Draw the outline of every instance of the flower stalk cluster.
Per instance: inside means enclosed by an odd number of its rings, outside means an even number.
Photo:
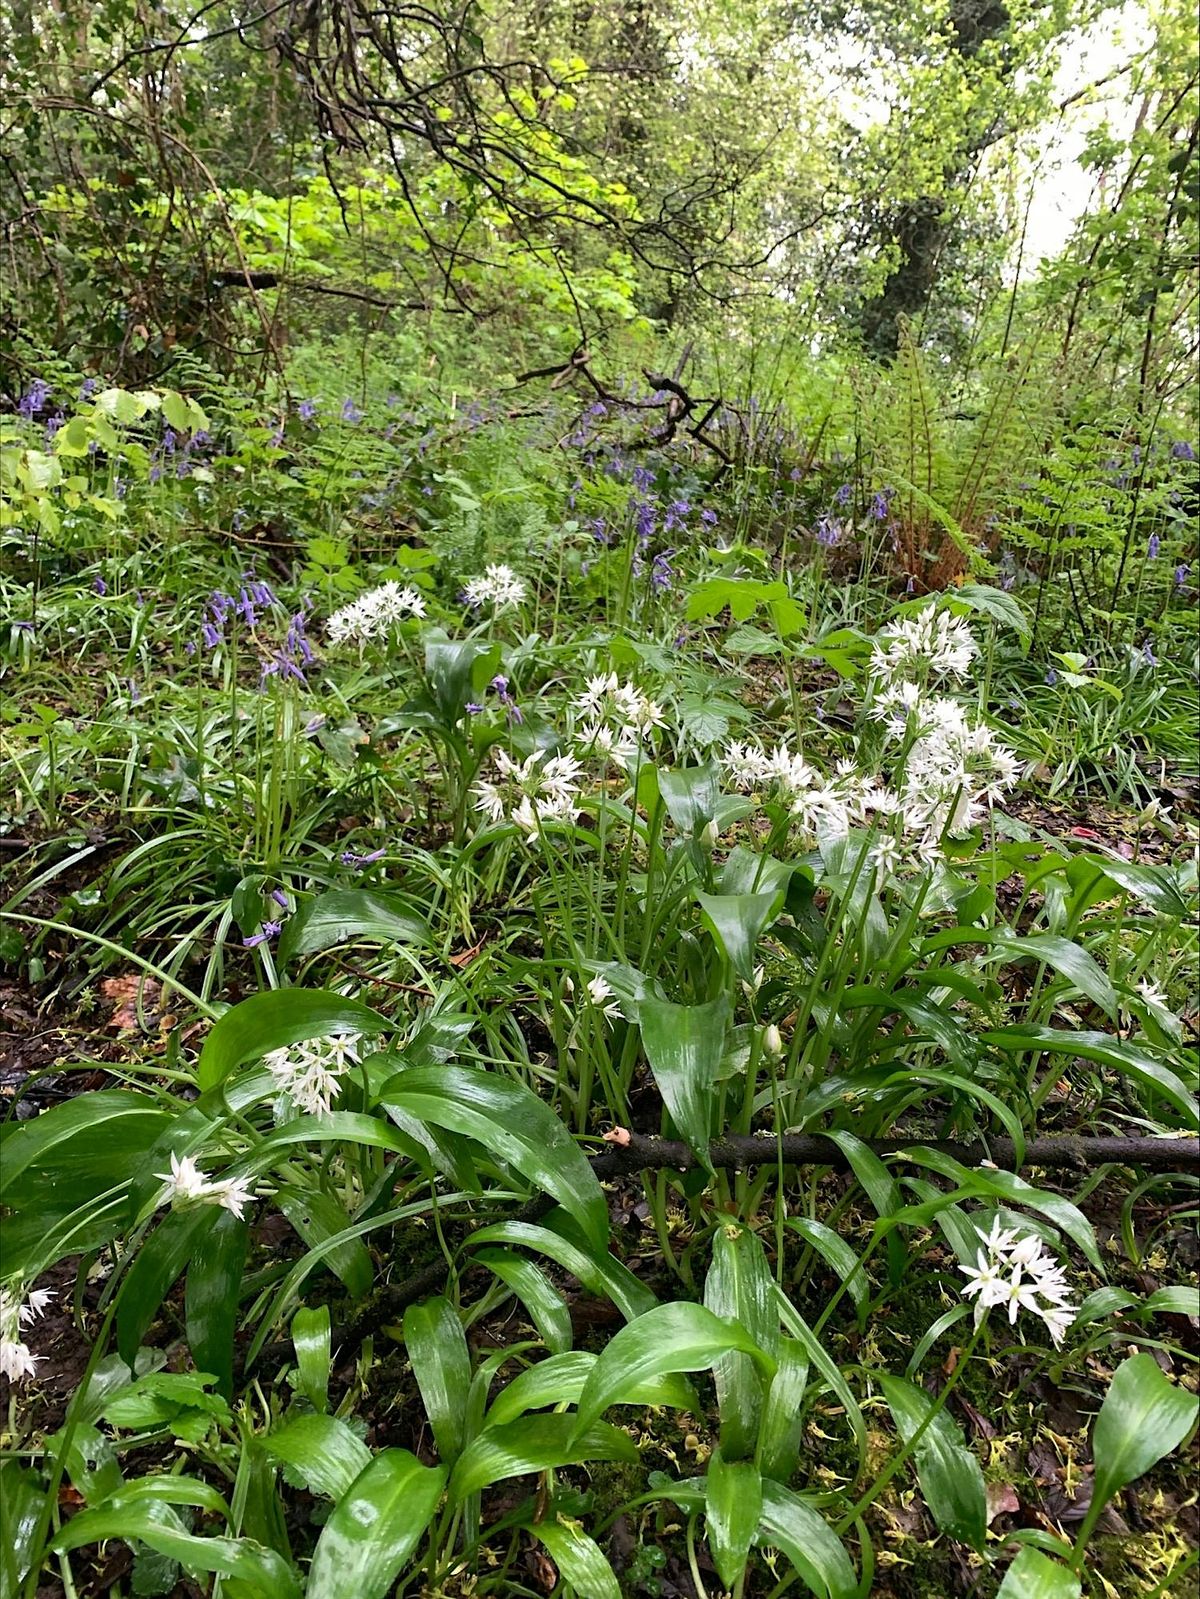
[[[1047,1328],[1055,1346],[1060,1348],[1077,1312],[1068,1302],[1070,1291],[1063,1270],[1037,1237],[1002,1229],[998,1218],[977,1254],[975,1267],[959,1267],[969,1280],[963,1295],[975,1299],[975,1323],[977,1327],[990,1308],[1007,1308],[1010,1325],[1016,1323],[1018,1312],[1024,1310],[1039,1318]]]

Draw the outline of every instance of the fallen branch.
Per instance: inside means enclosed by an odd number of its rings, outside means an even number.
[[[971,1168],[989,1164],[1008,1170],[1027,1168],[1088,1170],[1106,1164],[1200,1172],[1200,1138],[1100,1136],[1039,1137],[1026,1142],[1023,1161],[1017,1163],[1012,1139],[996,1138],[983,1145],[914,1137],[863,1141],[874,1154],[904,1161],[908,1152],[919,1148],[934,1149]],[[714,1170],[733,1170],[769,1166],[821,1166],[846,1170],[850,1162],[838,1144],[824,1134],[786,1134],[779,1140],[769,1135],[730,1135],[709,1145],[708,1156]],[[651,1170],[691,1170],[700,1164],[690,1147],[679,1141],[616,1130],[605,1137],[609,1147],[589,1161],[594,1176],[603,1181]],[[381,1290],[377,1298],[344,1327],[333,1329],[334,1348],[351,1349],[385,1325],[396,1321],[410,1305],[444,1287],[448,1262],[439,1258],[420,1271]],[[534,1223],[554,1208],[555,1200],[540,1193],[506,1219]],[[262,1351],[264,1360],[291,1358],[291,1344],[279,1342]],[[481,1218],[480,1226],[490,1225],[495,1217]]]
[[[1200,1138],[1082,1136],[1037,1137],[1026,1142],[1021,1165],[1026,1167],[1087,1169],[1100,1163],[1200,1171]],[[849,1164],[840,1147],[826,1134],[786,1134],[780,1139],[767,1135],[730,1135],[708,1146],[709,1164],[716,1170],[734,1170],[767,1165],[823,1165],[843,1169]],[[594,1173],[601,1180],[645,1170],[692,1169],[702,1164],[685,1142],[619,1131],[605,1136],[610,1148],[590,1162]],[[903,1158],[906,1151],[921,1147],[936,1149],[968,1167],[988,1163],[1010,1170],[1018,1168],[1012,1139],[994,1138],[985,1145],[910,1137],[867,1141],[867,1147],[877,1155]]]

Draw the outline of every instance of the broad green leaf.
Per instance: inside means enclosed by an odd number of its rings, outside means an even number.
[[[801,1578],[819,1599],[856,1599],[859,1590],[858,1579],[846,1550],[826,1521],[810,1503],[776,1482],[764,1478],[762,1482],[762,1512],[757,1540],[759,1544],[777,1547],[789,1558]]]
[[[577,1522],[560,1517],[532,1524],[528,1529],[546,1548],[558,1569],[560,1578],[582,1599],[622,1599],[621,1587],[607,1559],[597,1544],[583,1530]]]
[[[1141,1047],[1098,1031],[1075,1031],[1034,1024],[1021,1024],[989,1031],[981,1035],[981,1042],[995,1048],[1008,1051],[1040,1050],[1065,1053],[1108,1066],[1128,1076],[1167,1100],[1193,1125],[1200,1119],[1200,1110],[1195,1097],[1176,1074]]]
[[[140,1346],[166,1295],[198,1248],[204,1235],[216,1225],[219,1216],[227,1213],[210,1204],[198,1204],[168,1212],[141,1246],[121,1287],[117,1320],[117,1345],[119,1353],[132,1370]]]
[[[306,1599],[384,1599],[414,1552],[441,1499],[446,1473],[444,1468],[425,1467],[404,1449],[389,1449],[376,1456],[334,1506],[317,1542],[305,1592]]]
[[[832,1359],[818,1338],[784,1292],[776,1287],[776,1301],[781,1321],[805,1351],[812,1365],[842,1406],[853,1431],[858,1452],[860,1473],[865,1467],[868,1441],[865,1419],[857,1402],[837,1363]]]
[[[721,951],[739,977],[748,983],[754,982],[755,956],[758,940],[779,914],[784,898],[784,890],[744,894],[707,894],[697,889],[695,893],[707,927]]]
[[[517,1376],[499,1394],[488,1412],[488,1426],[499,1425],[527,1412],[552,1405],[576,1403],[598,1357],[590,1352],[569,1351],[538,1362]],[[697,1413],[700,1402],[692,1385],[680,1374],[667,1373],[642,1383],[630,1402],[658,1408],[669,1408]]]
[[[273,1460],[285,1464],[301,1476],[311,1490],[338,1501],[347,1493],[355,1481],[371,1464],[372,1457],[366,1445],[345,1422],[328,1415],[307,1414],[297,1416],[269,1432],[262,1441],[267,1455]]]
[[[897,1182],[877,1154],[854,1135],[844,1130],[835,1130],[826,1134],[844,1154],[854,1174],[881,1220],[896,1214],[903,1205]],[[886,1244],[888,1254],[889,1280],[896,1286],[902,1279],[908,1252],[898,1229],[888,1230]]]
[[[1110,1498],[1180,1446],[1196,1426],[1199,1414],[1195,1395],[1169,1382],[1150,1353],[1138,1353],[1125,1360],[1115,1373],[1093,1427],[1092,1446],[1094,1462],[1093,1495],[1081,1534],[1084,1543]]]
[[[560,1231],[556,1217],[570,1225],[570,1218],[560,1211],[547,1218],[547,1226],[518,1222],[503,1222],[473,1232],[465,1242],[470,1246],[489,1243],[518,1244],[548,1256],[597,1297],[611,1299],[627,1320],[632,1320],[657,1304],[655,1296],[624,1264],[606,1251],[598,1255],[582,1247]]]
[[[1178,885],[1176,874],[1172,868],[1155,864],[1129,862],[1090,852],[1073,860],[1068,867],[1068,875],[1072,876],[1084,866],[1091,868],[1109,881],[1173,920],[1184,922],[1193,914]]]
[[[104,1505],[77,1513],[52,1540],[51,1549],[64,1552],[113,1538],[140,1542],[180,1562],[186,1569],[210,1572],[239,1581],[248,1592],[264,1599],[300,1599],[300,1588],[292,1571],[277,1553],[250,1540],[193,1535],[170,1505],[151,1499],[112,1508]],[[315,1591],[309,1586],[310,1599]]]
[[[171,1117],[150,1097],[118,1088],[87,1093],[48,1109],[27,1122],[9,1122],[0,1141],[0,1198],[11,1207],[23,1204],[31,1183],[43,1192],[67,1185],[83,1199],[105,1190],[134,1170],[139,1155],[150,1146],[170,1123]],[[19,1181],[28,1172],[28,1182]]]
[[[392,1031],[394,1024],[379,1013],[355,1001],[326,991],[291,988],[256,993],[229,1010],[216,1022],[205,1041],[197,1065],[198,1084],[203,1092],[214,1087],[240,1065],[277,1049],[308,1039],[348,1033],[377,1034]]]
[[[638,1457],[634,1442],[619,1428],[596,1419],[582,1428],[571,1414],[537,1414],[521,1416],[500,1426],[491,1427],[473,1439],[460,1456],[448,1484],[451,1502],[458,1503],[493,1483],[567,1466],[601,1460],[635,1461]]]
[[[282,969],[296,956],[317,952],[345,943],[367,940],[387,945],[428,942],[429,928],[399,897],[372,890],[331,890],[318,895],[304,904],[285,922],[277,948],[277,963]]]
[[[6,1599],[18,1592],[20,1584],[29,1571],[39,1519],[45,1500],[45,1490],[41,1480],[33,1471],[25,1469],[17,1460],[10,1458],[0,1462],[0,1591]]]
[[[1080,1599],[1082,1590],[1080,1578],[1065,1565],[1050,1559],[1039,1551],[1028,1546],[1021,1549],[1016,1558],[1009,1567],[996,1599]]]
[[[859,1257],[844,1239],[825,1224],[806,1217],[790,1217],[786,1224],[798,1233],[812,1246],[840,1280],[847,1285],[847,1291],[859,1314],[859,1325],[863,1326],[869,1299],[870,1283],[864,1272],[859,1269]]]
[[[412,1068],[395,1075],[384,1087],[380,1100],[395,1104],[421,1120],[473,1138],[487,1150],[552,1195],[574,1217],[598,1254],[606,1249],[608,1237],[608,1210],[604,1194],[584,1155],[554,1112],[523,1084],[500,1074],[458,1066]]]
[[[452,1465],[463,1448],[465,1411],[471,1382],[471,1360],[462,1323],[453,1307],[444,1297],[437,1297],[409,1306],[404,1315],[403,1326],[405,1345],[441,1459]]]
[[[300,1390],[316,1412],[323,1413],[328,1409],[328,1385],[331,1372],[331,1318],[328,1304],[313,1308],[303,1307],[296,1312],[291,1325],[291,1333],[297,1360],[297,1373]]]
[[[712,1259],[705,1283],[704,1306],[716,1316],[736,1321],[764,1353],[773,1357],[780,1341],[779,1318],[775,1303],[775,1283],[761,1242],[751,1229],[731,1224],[718,1226],[714,1234]],[[727,1459],[736,1460],[752,1454],[758,1434],[765,1379],[753,1360],[746,1353],[730,1352],[719,1356],[713,1364],[720,1420],[721,1445]]]
[[[185,1290],[185,1324],[188,1343],[196,1368],[214,1374],[217,1389],[227,1400],[233,1397],[233,1346],[243,1271],[248,1245],[248,1224],[220,1208],[214,1225],[199,1234],[187,1271]]]
[[[656,768],[659,793],[676,828],[687,837],[697,836],[714,817],[721,796],[719,769],[711,763],[694,767],[669,769]]]
[[[808,1379],[809,1363],[802,1345],[793,1339],[781,1337],[774,1352],[777,1363],[777,1370],[766,1392],[755,1454],[756,1463],[762,1476],[786,1483],[797,1469],[804,1425],[802,1405]]]
[[[984,961],[998,960],[1010,963],[1036,961],[1048,965],[1108,1015],[1115,1018],[1119,1008],[1118,996],[1109,979],[1091,955],[1071,939],[1048,933],[1019,935],[1006,929],[979,929],[958,926],[933,935],[924,941],[923,950],[927,954],[963,944],[981,944],[989,946],[989,952],[979,958]]]
[[[958,1428],[944,1409],[936,1414],[918,1441],[914,1452],[918,1476],[925,1501],[940,1529],[979,1550],[986,1540],[987,1512],[986,1493],[979,1461],[963,1442]],[[935,1403],[925,1392],[902,1378],[882,1373],[878,1379],[901,1438],[907,1445],[932,1411]]]
[[[723,1057],[729,1000],[724,996],[700,1005],[680,1005],[648,996],[639,1001],[638,1012],[643,1046],[657,1085],[674,1125],[710,1175],[714,1176],[708,1153],[714,1092]]]
[[[960,609],[970,610],[986,615],[1019,634],[1023,640],[1029,638],[1031,629],[1030,623],[1014,596],[1007,592],[990,586],[971,583],[961,585],[947,596],[949,607],[953,612]]]
[[[708,1542],[722,1585],[731,1591],[744,1572],[751,1545],[758,1531],[762,1508],[763,1484],[757,1467],[746,1461],[726,1462],[718,1446],[709,1459],[705,1481],[705,1499]]]
[[[335,1197],[324,1190],[281,1185],[275,1193],[275,1203],[308,1248],[323,1245],[351,1226],[351,1219]],[[370,1291],[375,1277],[370,1253],[359,1238],[350,1238],[336,1244],[322,1258],[354,1298],[364,1298]]]
[[[740,1351],[753,1356],[768,1377],[773,1376],[774,1364],[743,1328],[733,1322],[722,1320],[699,1304],[676,1302],[656,1307],[618,1331],[603,1350],[581,1393],[578,1407],[577,1430],[582,1431],[612,1405],[638,1402],[630,1396],[646,1382],[667,1373],[691,1372],[710,1368],[726,1351]]]
[[[573,1339],[570,1311],[565,1301],[536,1264],[513,1251],[485,1248],[476,1253],[477,1262],[486,1266],[520,1299],[543,1341],[552,1353],[562,1353],[570,1349]]]

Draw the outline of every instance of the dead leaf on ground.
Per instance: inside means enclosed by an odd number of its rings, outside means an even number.
[[[162,985],[154,978],[135,973],[102,979],[100,986],[104,998],[114,1009],[107,1025],[120,1031],[140,1029],[144,1018],[147,1022],[156,1014]]]
[[[987,1483],[986,1488],[987,1512],[987,1525],[991,1525],[999,1515],[1018,1513],[1020,1509],[1020,1502],[1012,1485],[1007,1483]]]

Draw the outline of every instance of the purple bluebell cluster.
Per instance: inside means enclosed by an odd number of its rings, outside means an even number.
[[[243,946],[248,949],[255,948],[272,941],[277,938],[282,930],[282,921],[268,920],[261,923],[258,932],[242,940]]]
[[[191,476],[213,443],[211,435],[206,429],[199,429],[181,439],[169,425],[165,425],[152,454],[148,476],[151,483],[158,483],[169,468],[180,481]]]
[[[32,421],[36,419],[45,406],[52,392],[50,385],[43,378],[37,377],[32,380],[29,387],[21,397],[17,406],[18,413],[25,421]]]
[[[815,532],[815,537],[818,544],[825,548],[830,549],[837,547],[840,543],[844,532],[844,525],[842,521],[830,514],[826,513],[818,517]]]
[[[1192,444],[1185,440],[1178,440],[1171,445],[1171,454],[1173,458],[1191,462],[1196,460],[1196,452]]]
[[[387,853],[386,848],[382,847],[370,852],[360,855],[349,849],[342,852],[339,858],[342,865],[360,870],[382,859]]]
[[[251,571],[244,572],[237,596],[218,589],[209,596],[201,624],[200,643],[205,650],[214,650],[227,640],[227,629],[238,623],[252,631],[264,620],[274,621],[284,609],[282,602],[268,583]],[[261,664],[260,687],[272,676],[306,685],[305,671],[316,659],[307,634],[307,623],[313,606],[307,597],[297,611],[290,615],[282,641],[267,641],[268,653]],[[189,645],[189,654],[195,651],[194,643]]]
[[[1156,560],[1160,554],[1161,546],[1161,539],[1158,533],[1152,533],[1149,538],[1147,545],[1147,555],[1149,559]]]
[[[353,425],[363,420],[365,413],[355,402],[352,398],[347,397],[343,401],[340,414],[342,420]]]
[[[495,693],[500,704],[504,707],[510,724],[519,726],[523,721],[523,715],[509,689],[509,681],[507,677],[498,673],[491,681],[489,687],[491,691]]]

